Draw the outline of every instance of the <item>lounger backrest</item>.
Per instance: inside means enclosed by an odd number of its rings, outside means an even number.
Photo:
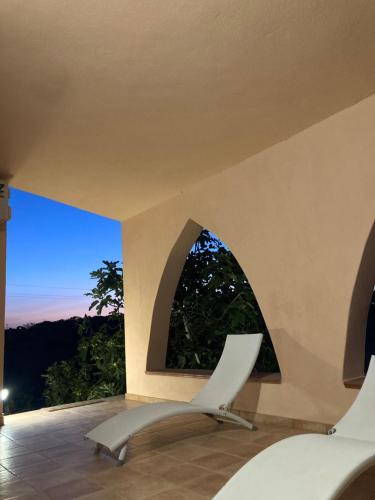
[[[347,437],[352,438],[375,442],[375,356],[372,356],[366,377],[361,389],[351,407],[341,420],[334,426],[335,432],[333,436]]]
[[[207,383],[194,399],[191,401],[192,403],[215,408],[228,407],[235,398],[248,379],[254,367],[260,348],[263,336],[262,334],[239,334],[237,335],[228,335],[226,339],[223,351],[217,366]]]

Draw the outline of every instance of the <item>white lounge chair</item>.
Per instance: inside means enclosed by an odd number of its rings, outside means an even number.
[[[353,480],[368,468],[375,464],[375,356],[372,357],[366,379],[354,403],[342,419],[329,431],[329,435],[307,434],[285,439],[271,446],[257,455],[241,468],[217,494],[213,500],[243,500],[247,499],[268,500],[332,500],[337,498]]]
[[[124,464],[128,440],[136,433],[148,426],[167,418],[187,414],[201,413],[222,420],[229,420],[253,430],[253,424],[227,410],[249,377],[257,359],[262,340],[263,334],[247,334],[245,335],[227,335],[223,352],[215,370],[204,387],[190,403],[181,402],[171,403],[156,403],[143,405],[120,413],[110,418],[84,436],[96,443],[96,450],[99,454],[102,447],[108,448],[112,454],[119,448],[118,465]]]

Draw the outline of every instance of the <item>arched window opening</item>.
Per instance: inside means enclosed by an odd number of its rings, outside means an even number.
[[[166,363],[166,369],[214,369],[220,357],[227,334],[264,333],[264,339],[255,369],[258,372],[279,372],[279,366],[269,333],[254,293],[241,267],[229,249],[215,234],[203,229],[190,251],[183,268],[172,305]]]
[[[375,274],[375,222],[371,228],[363,250],[356,277],[353,289],[349,311],[343,373],[343,380],[346,387],[359,387],[362,382],[364,374],[367,370],[371,355],[375,354],[375,296],[374,292]]]

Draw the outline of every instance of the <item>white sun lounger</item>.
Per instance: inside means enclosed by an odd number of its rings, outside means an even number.
[[[345,489],[354,480],[365,470],[375,464],[375,357],[373,355],[364,384],[355,401],[344,417],[329,431],[329,435],[308,434],[291,437],[276,443],[257,455],[241,468],[217,494],[213,500],[243,500],[247,499],[268,500],[335,500]]]
[[[190,403],[181,402],[171,403],[156,403],[143,405],[120,413],[110,418],[89,432],[85,437],[95,442],[97,453],[103,447],[108,448],[112,454],[119,449],[118,464],[124,463],[128,440],[136,433],[146,427],[164,419],[180,415],[199,413],[222,420],[229,420],[253,430],[253,425],[244,419],[228,411],[230,405],[246,382],[250,375],[257,359],[263,336],[262,334],[247,334],[245,335],[228,335],[225,344],[221,357],[215,370],[204,387]]]

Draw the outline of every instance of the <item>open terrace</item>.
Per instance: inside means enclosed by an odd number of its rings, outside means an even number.
[[[9,188],[22,190],[121,222],[124,257],[126,395],[120,399],[55,411],[42,410],[3,418],[0,401],[2,499],[206,499],[212,497],[243,463],[276,441],[299,432],[325,432],[332,423],[338,425],[355,400],[375,345],[372,322],[368,322],[375,281],[375,140],[375,1],[293,0],[278,2],[260,0],[100,1],[1,0],[0,5],[1,34],[0,59],[0,391],[4,386],[4,358],[7,234],[11,211],[8,205]],[[243,418],[254,419],[259,428],[254,433],[226,423],[221,426],[204,416],[179,417],[148,428],[132,438],[126,464],[119,468],[111,457],[93,454],[93,444],[83,440],[84,434],[111,415],[144,401],[191,401],[206,382],[195,373],[169,372],[168,351],[172,304],[188,254],[204,229],[216,234],[234,254],[256,297],[280,370],[278,380],[254,379],[244,385],[233,405]],[[361,403],[334,437],[298,437],[284,444],[283,460],[273,460],[274,447],[249,465],[256,469],[266,454],[267,465],[251,476],[271,490],[266,500],[337,500],[336,492],[375,460],[375,358],[373,376]],[[374,469],[365,471],[343,494],[346,500],[375,500]],[[242,478],[243,500],[264,500],[247,483],[248,475]],[[223,328],[222,334],[259,333],[246,327]],[[64,236],[75,257],[75,242],[70,234]],[[207,334],[190,352],[201,353]],[[180,334],[192,338],[183,318]],[[199,310],[206,326],[209,307]],[[29,222],[37,232],[40,221],[36,218]],[[46,211],[60,231],[59,223]],[[22,258],[29,263],[30,251]]]

